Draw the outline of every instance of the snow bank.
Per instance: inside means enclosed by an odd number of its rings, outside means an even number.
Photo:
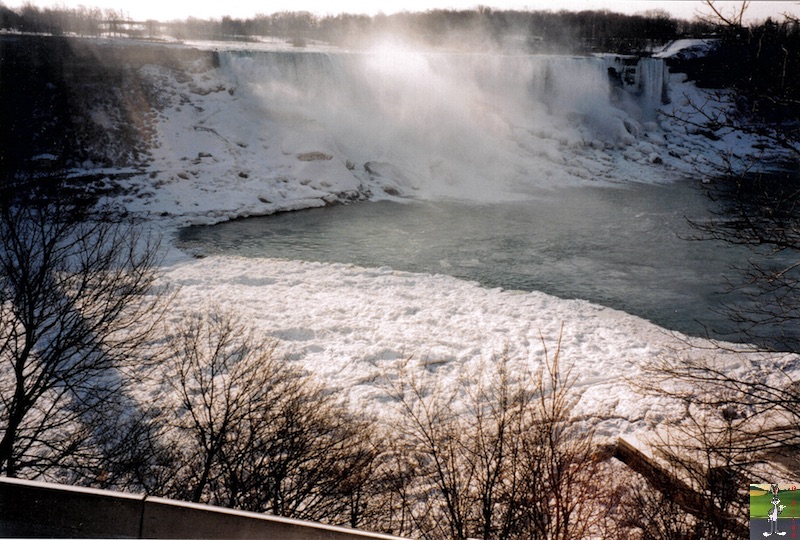
[[[689,39],[679,39],[671,42],[666,45],[659,51],[652,55],[656,58],[673,58],[685,60],[700,58],[705,57],[719,45],[719,39],[715,38],[706,39],[698,38],[693,38]]]

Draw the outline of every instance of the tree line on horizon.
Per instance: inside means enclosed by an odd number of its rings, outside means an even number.
[[[481,49],[508,48],[531,50],[581,52],[599,51],[623,53],[635,53],[686,35],[703,35],[714,31],[714,25],[698,20],[690,21],[673,18],[664,10],[656,9],[632,16],[608,11],[547,11],[503,10],[484,7],[468,10],[437,9],[420,12],[404,12],[388,15],[380,13],[373,16],[356,14],[318,15],[305,11],[262,14],[243,19],[226,16],[219,19],[201,19],[190,17],[181,21],[134,21],[120,10],[79,7],[40,8],[29,3],[14,11],[0,3],[0,29],[61,35],[98,36],[107,34],[144,38],[156,38],[165,35],[180,39],[249,40],[265,36],[277,37],[299,45],[314,41],[349,47],[363,47],[388,34],[396,35],[420,46]]]
[[[172,21],[134,21],[122,10],[81,7],[40,8],[29,3],[14,11],[0,3],[0,30],[57,35],[94,37],[111,36],[149,39],[255,41],[267,37],[285,41],[299,47],[314,42],[350,48],[366,48],[390,35],[418,47],[477,51],[552,52],[579,54],[601,52],[620,54],[648,54],[671,41],[687,37],[715,37],[735,45],[717,73],[736,72],[738,66],[749,70],[747,78],[757,83],[792,77],[798,42],[798,20],[785,14],[781,20],[770,19],[747,26],[742,23],[745,5],[738,16],[728,20],[714,13],[714,2],[703,2],[713,13],[708,17],[697,17],[691,21],[672,17],[664,9],[652,9],[639,14],[628,15],[605,10],[565,11],[500,10],[482,6],[468,10],[438,9],[371,16],[359,14],[318,15],[305,11],[285,11],[245,18],[198,19],[194,17]],[[752,71],[761,71],[754,78]]]

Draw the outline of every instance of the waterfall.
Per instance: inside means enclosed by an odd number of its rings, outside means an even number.
[[[384,162],[394,164],[416,188],[435,177],[439,182],[464,184],[464,179],[519,181],[520,177],[550,173],[551,168],[571,161],[569,149],[614,147],[634,144],[640,132],[639,123],[653,119],[665,89],[664,63],[660,60],[601,56],[585,57],[530,55],[427,53],[388,49],[365,52],[271,51],[231,51],[220,54],[220,63],[240,92],[251,97],[261,112],[266,129],[285,130],[292,144],[315,144],[345,155],[354,162]]]
[[[654,58],[641,58],[640,63],[641,74],[640,85],[642,89],[643,97],[651,111],[660,105],[668,102],[668,72],[666,64],[662,59]]]

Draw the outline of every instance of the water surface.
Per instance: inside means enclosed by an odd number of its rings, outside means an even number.
[[[346,263],[369,267],[390,267],[411,272],[442,273],[478,282],[487,287],[542,291],[562,298],[583,299],[644,317],[666,328],[694,334],[736,339],[729,322],[717,311],[723,303],[737,300],[726,292],[725,279],[737,279],[732,267],[743,263],[750,254],[749,250],[719,242],[688,240],[696,234],[687,219],[707,220],[710,202],[700,189],[684,183],[664,185],[628,185],[621,187],[586,187],[557,189],[515,202],[484,204],[453,201],[421,202],[371,202],[244,219],[213,226],[185,228],[179,232],[179,246],[216,254]]]

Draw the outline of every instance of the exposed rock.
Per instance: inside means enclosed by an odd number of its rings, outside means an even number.
[[[706,129],[697,129],[696,133],[703,136],[712,141],[718,141],[721,139],[720,138],[717,134],[710,130]]]
[[[418,187],[412,179],[405,175],[403,171],[390,163],[373,161],[365,163],[364,170],[374,179],[378,179],[384,192],[393,196],[401,196],[410,189],[418,189]]]
[[[633,121],[629,119],[624,119],[623,122],[624,127],[629,134],[638,139],[641,131],[639,126]]]
[[[383,164],[379,162],[368,162],[364,164],[364,170],[368,173],[373,176],[380,177],[382,176],[380,169],[381,169]]]
[[[303,161],[325,161],[330,160],[334,157],[331,155],[323,152],[317,151],[312,151],[314,152],[309,152],[297,154],[298,160]]]

